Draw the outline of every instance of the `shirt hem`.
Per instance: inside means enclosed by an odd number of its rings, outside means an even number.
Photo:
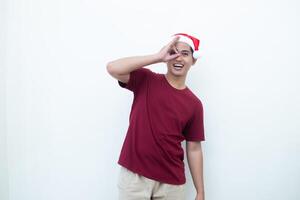
[[[119,161],[118,160],[118,164],[123,167],[124,167],[133,172],[145,177],[153,180],[156,181],[163,183],[175,185],[182,185],[186,183],[186,180],[178,182],[175,182],[164,180],[159,179],[159,178],[146,175],[141,171],[131,167]]]

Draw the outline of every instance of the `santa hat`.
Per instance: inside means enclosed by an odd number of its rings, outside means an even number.
[[[194,52],[193,51],[193,55],[194,59],[198,59],[200,56],[199,48],[200,44],[200,40],[190,35],[183,33],[178,33],[172,36],[175,36],[173,37],[179,36],[179,40],[178,41],[186,43],[192,48]]]

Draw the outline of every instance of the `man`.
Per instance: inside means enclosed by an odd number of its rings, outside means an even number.
[[[203,108],[201,102],[185,84],[187,74],[191,66],[195,64],[199,53],[198,49],[200,41],[196,38],[186,34],[180,33],[174,35],[173,39],[157,53],[151,55],[130,57],[123,58],[107,63],[107,70],[111,76],[117,79],[120,86],[133,92],[134,97],[130,114],[130,122],[120,155],[118,162],[121,166],[118,183],[119,195],[119,200],[144,200],[148,199],[183,200],[185,195],[185,187],[184,152],[181,146],[181,141],[186,140],[186,150],[188,163],[197,193],[195,200],[204,200],[203,165],[203,160],[201,146],[201,141],[204,141]],[[162,74],[156,73],[144,67],[152,64],[166,62],[168,70],[166,74]]]

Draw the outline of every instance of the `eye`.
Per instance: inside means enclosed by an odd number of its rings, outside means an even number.
[[[186,57],[189,56],[189,52],[185,52],[185,51],[181,53],[182,55]]]
[[[174,50],[170,50],[169,54],[170,52],[170,56],[171,55],[175,54],[175,51]]]

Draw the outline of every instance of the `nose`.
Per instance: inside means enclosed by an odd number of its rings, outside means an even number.
[[[179,56],[176,57],[176,60],[182,60],[182,56],[183,56],[182,52],[180,51],[175,47],[176,52],[179,53]]]
[[[182,54],[180,52],[179,54],[176,58],[175,60],[182,60]]]

